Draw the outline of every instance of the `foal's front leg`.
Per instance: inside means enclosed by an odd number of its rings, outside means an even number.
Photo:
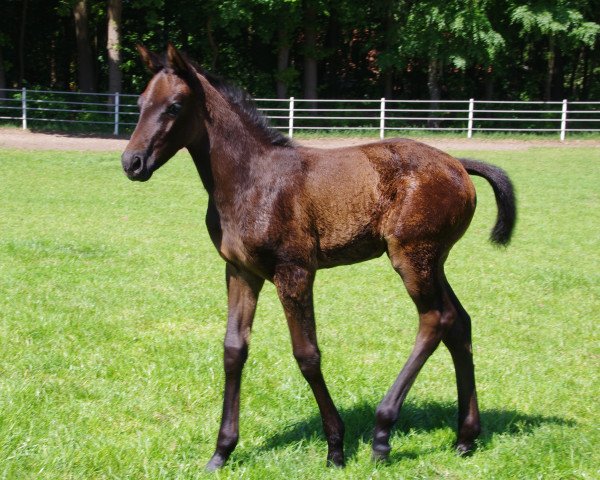
[[[215,452],[205,469],[211,471],[221,467],[226,461],[237,444],[239,433],[239,405],[241,378],[242,370],[248,354],[248,346],[249,338],[259,293],[264,283],[262,279],[248,272],[239,270],[227,263],[226,274],[228,297],[228,314],[227,329],[224,342],[224,355],[225,383],[222,418]]]
[[[314,272],[295,266],[285,266],[277,269],[274,280],[287,320],[291,336],[294,356],[303,375],[309,384],[313,392],[319,408],[328,445],[327,465],[344,466],[343,444],[344,430],[343,423],[327,389],[320,367],[320,353],[317,343],[313,306],[312,289],[314,277]]]

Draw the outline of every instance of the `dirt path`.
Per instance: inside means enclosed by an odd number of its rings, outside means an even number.
[[[87,151],[122,151],[127,143],[127,139],[61,134],[38,133],[12,128],[0,128],[0,148],[11,148],[33,150],[64,150]],[[419,140],[442,150],[525,150],[536,147],[553,147],[562,148],[585,147],[600,147],[600,140],[569,140],[562,142],[555,140],[523,140],[473,139],[424,138]],[[378,140],[375,138],[357,138],[334,138],[308,139],[298,140],[300,144],[313,147],[328,148],[356,145]]]

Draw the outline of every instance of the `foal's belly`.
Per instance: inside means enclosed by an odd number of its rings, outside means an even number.
[[[379,257],[386,251],[386,245],[383,239],[376,239],[370,236],[358,237],[344,245],[332,246],[328,248],[319,248],[317,252],[317,262],[318,268],[329,268],[341,265],[346,265],[360,262]]]
[[[320,193],[319,205],[312,208],[316,236],[317,260],[319,268],[324,268],[354,263],[378,257],[385,251],[386,245],[380,232],[381,214],[380,194],[372,184],[363,185],[361,190],[354,185],[355,191],[340,189],[330,191],[328,195],[324,195],[323,189]]]

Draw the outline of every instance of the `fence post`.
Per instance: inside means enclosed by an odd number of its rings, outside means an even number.
[[[25,130],[27,129],[27,92],[25,87],[23,87],[22,90],[22,129]]]
[[[468,122],[467,138],[469,139],[472,138],[473,127],[474,107],[474,100],[472,97],[469,101]]]
[[[289,121],[288,134],[290,138],[293,138],[294,118],[294,97],[290,97],[289,102]]]
[[[563,141],[565,140],[566,132],[567,110],[567,99],[563,99],[562,106],[561,125],[560,136],[560,140]]]
[[[380,139],[384,140],[385,134],[385,98],[381,98],[380,109]]]
[[[119,92],[115,92],[114,95],[114,135],[117,136],[119,135],[119,119],[120,99]]]

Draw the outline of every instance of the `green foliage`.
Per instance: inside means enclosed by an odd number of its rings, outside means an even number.
[[[138,59],[135,44],[140,42],[160,52],[170,40],[204,65],[242,85],[257,97],[274,96],[276,80],[283,80],[291,94],[298,95],[302,90],[304,55],[310,53],[319,61],[318,82],[321,96],[349,98],[381,97],[385,86],[395,98],[428,98],[427,73],[432,60],[438,61],[440,89],[446,98],[463,98],[492,96],[497,99],[531,98],[539,99],[545,94],[544,83],[548,75],[548,56],[557,55],[552,78],[552,98],[589,99],[600,96],[600,51],[597,47],[600,29],[597,3],[580,0],[425,0],[417,2],[406,0],[314,0],[317,45],[309,53],[305,46],[306,8],[309,3],[298,0],[169,0],[132,0],[123,2],[122,52],[125,92],[136,93],[143,88],[147,75]],[[23,49],[25,84],[60,89],[77,89],[76,47],[72,8],[76,0],[28,0]],[[0,20],[0,41],[8,86],[19,85],[22,0],[4,0]],[[100,91],[106,91],[108,73],[106,48],[106,0],[88,0],[90,39]],[[282,48],[289,48],[289,63],[278,69],[277,56]],[[556,46],[549,47],[550,38]]]
[[[242,478],[246,479],[445,478],[451,479],[596,478],[600,462],[597,400],[600,392],[597,374],[600,261],[598,192],[600,158],[598,148],[535,149],[498,152],[460,152],[504,167],[517,187],[520,211],[514,242],[505,250],[494,249],[486,240],[497,210],[488,183],[475,178],[479,206],[469,231],[452,252],[446,266],[450,282],[473,319],[474,350],[484,431],[477,450],[471,458],[457,458],[452,448],[456,418],[456,390],[451,358],[442,345],[416,379],[392,439],[392,461],[386,466],[370,462],[370,446],[375,407],[390,386],[412,348],[417,319],[415,309],[387,258],[319,272],[314,290],[325,377],[346,425],[347,468],[341,472],[325,468],[326,446],[316,404],[293,359],[285,320],[272,284],[265,287],[260,301],[242,387],[240,444],[222,473],[206,475],[202,470],[214,447],[221,409],[222,349],[226,310],[223,264],[206,233],[203,217],[207,199],[188,155],[177,155],[146,184],[133,184],[123,176],[116,153],[1,151],[0,286],[0,471],[3,478],[132,478],[141,479]]]
[[[564,0],[544,2],[533,2],[533,4],[520,5],[514,8],[511,13],[511,22],[521,26],[520,34],[523,36],[527,35],[542,36],[553,36],[561,39],[565,42],[580,43],[589,47],[593,47],[600,32],[600,25],[585,20],[582,12],[572,7],[573,2]]]
[[[298,78],[298,71],[293,68],[290,67],[278,72],[275,76],[276,79],[281,81],[287,85],[292,85]]]
[[[404,58],[411,58],[418,56],[432,57],[450,61],[457,68],[463,69],[472,61],[488,63],[493,61],[498,50],[504,46],[504,40],[501,35],[494,31],[485,9],[485,2],[465,2],[461,0],[442,1],[438,0],[417,1],[409,11],[405,26],[402,30],[399,46],[399,51]]]

